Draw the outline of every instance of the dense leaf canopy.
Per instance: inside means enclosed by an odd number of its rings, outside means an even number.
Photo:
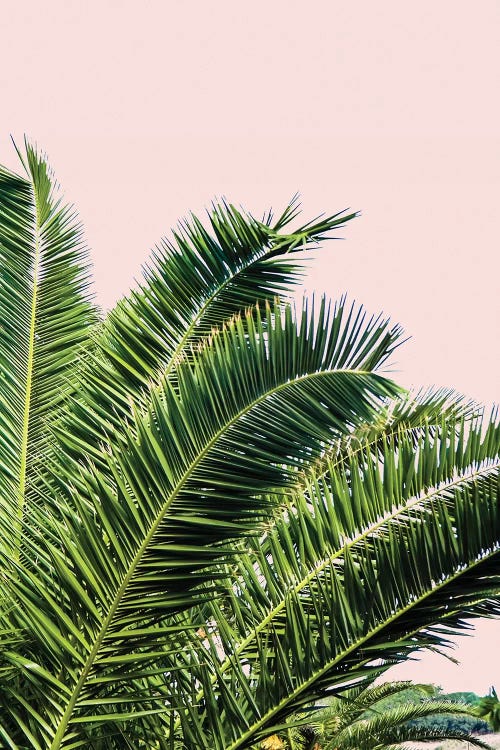
[[[401,329],[346,302],[306,301],[296,309],[285,296],[303,273],[305,248],[315,252],[354,216],[343,212],[295,227],[299,214],[295,200],[276,219],[270,211],[261,221],[223,202],[214,205],[203,222],[193,216],[157,246],[140,285],[103,318],[90,298],[86,251],[74,210],[63,205],[43,156],[27,143],[21,157],[23,176],[0,170],[0,421],[0,739],[3,747],[14,749],[208,748],[234,750],[254,745],[319,698],[343,692],[422,647],[440,648],[474,616],[498,615],[500,582],[499,424],[450,390],[405,394],[382,370],[401,338]]]

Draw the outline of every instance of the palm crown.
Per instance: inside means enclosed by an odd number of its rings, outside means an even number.
[[[353,217],[345,212],[289,230],[298,213],[294,202],[276,220],[270,212],[261,222],[225,203],[213,206],[206,226],[193,216],[156,248],[141,285],[102,319],[88,295],[89,277],[81,230],[74,213],[60,203],[44,159],[28,143],[21,159],[26,176],[0,171],[0,365],[2,370],[0,452],[1,611],[0,646],[1,741],[6,748],[244,748],[256,743],[313,700],[356,684],[421,647],[439,647],[472,616],[498,614],[500,517],[498,505],[499,425],[452,392],[433,391],[409,397],[380,371],[401,337],[401,329],[345,303],[304,304],[298,312],[281,298],[301,276],[303,248],[314,248]]]
[[[444,699],[436,695],[436,688],[431,685],[415,685],[410,682],[400,681],[355,686],[339,697],[332,699],[328,706],[314,713],[312,723],[294,727],[287,732],[281,746],[296,750],[400,750],[404,747],[411,747],[408,743],[435,742],[450,739],[458,740],[490,750],[489,745],[462,726],[433,725],[433,719],[455,717],[473,719],[478,716],[473,705],[454,700]],[[265,740],[262,744],[264,750]]]

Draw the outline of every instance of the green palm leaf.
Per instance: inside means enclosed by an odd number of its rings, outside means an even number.
[[[481,698],[477,711],[478,715],[485,718],[485,720],[489,722],[494,733],[500,729],[500,701],[498,700],[498,696],[494,687],[492,686],[488,695]]]
[[[21,520],[25,509],[25,494],[34,463],[46,437],[47,420],[53,419],[69,389],[68,374],[81,344],[88,340],[90,326],[96,321],[96,314],[89,301],[88,290],[89,281],[86,250],[83,243],[82,230],[71,207],[61,205],[54,182],[44,159],[30,144],[26,143],[25,157],[19,154],[27,176],[22,177],[0,168],[0,369],[2,373],[0,425],[0,501],[3,506],[2,520],[9,519],[2,532],[2,544],[12,549],[16,546],[16,525],[11,523],[13,517]]]
[[[171,240],[164,239],[154,250],[152,263],[144,270],[144,279],[137,290],[121,301],[109,315],[98,337],[96,352],[82,368],[78,403],[74,403],[71,424],[77,454],[82,440],[88,450],[95,444],[95,460],[99,460],[99,443],[110,429],[116,430],[123,421],[131,417],[131,400],[146,401],[150,386],[166,378],[174,378],[178,364],[191,358],[193,353],[212,332],[234,316],[259,303],[263,304],[288,291],[302,275],[304,264],[303,249],[315,248],[356,215],[343,212],[310,222],[286,234],[284,230],[299,213],[294,199],[274,224],[271,211],[263,223],[225,203],[215,204],[208,216],[208,229],[195,215],[181,224]]]
[[[189,356],[194,346],[235,314],[286,293],[302,277],[304,260],[296,255],[330,237],[333,229],[340,229],[356,215],[343,212],[305,225],[286,235],[282,230],[299,214],[295,198],[273,226],[271,213],[263,223],[225,203],[215,204],[208,216],[208,228],[195,216],[183,222],[173,234],[173,242],[164,238],[153,254],[154,263],[145,268],[144,279],[138,290],[118,304],[110,316],[106,340],[106,351],[118,370],[136,378],[145,387],[151,379],[167,376],[185,356]]]

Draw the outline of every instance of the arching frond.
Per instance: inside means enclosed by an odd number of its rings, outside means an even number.
[[[26,142],[24,155],[19,152],[26,176],[20,176],[0,168],[0,369],[2,377],[0,420],[0,461],[1,545],[15,553],[19,540],[19,527],[13,520],[21,522],[25,507],[25,496],[34,464],[47,437],[47,421],[54,418],[69,388],[68,375],[81,344],[88,340],[90,327],[96,322],[97,316],[89,300],[89,281],[87,255],[80,226],[73,208],[62,204],[57,195],[57,188],[44,157]]]
[[[144,279],[138,290],[119,303],[109,316],[105,348],[119,372],[124,372],[129,380],[133,376],[145,386],[153,379],[167,376],[183,358],[188,357],[194,346],[236,314],[287,293],[303,274],[305,261],[296,255],[332,237],[332,231],[341,229],[356,215],[343,212],[308,223],[287,234],[283,230],[298,213],[293,201],[273,226],[271,216],[264,223],[224,202],[213,206],[207,217],[208,228],[195,215],[181,223],[170,240],[164,239],[153,253],[153,262],[144,270]]]
[[[164,239],[153,253],[153,261],[145,270],[141,285],[111,311],[98,337],[96,351],[81,371],[79,404],[75,404],[71,418],[72,428],[89,448],[92,437],[96,461],[99,455],[99,445],[107,430],[117,429],[123,420],[131,417],[131,401],[146,401],[150,387],[165,378],[175,379],[176,368],[182,361],[189,361],[203,341],[234,316],[260,304],[264,306],[289,290],[302,275],[304,265],[303,250],[317,248],[356,215],[343,212],[310,222],[290,232],[284,232],[298,213],[293,201],[273,225],[271,213],[264,223],[224,202],[214,205],[207,218],[208,229],[195,215],[181,224],[171,240]]]

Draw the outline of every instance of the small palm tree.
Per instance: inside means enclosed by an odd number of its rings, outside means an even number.
[[[487,696],[481,698],[477,711],[478,715],[483,718],[489,723],[493,732],[497,732],[500,731],[500,703],[495,688],[492,686]]]
[[[489,748],[487,744],[467,731],[433,728],[420,720],[446,715],[472,717],[477,715],[472,705],[433,697],[435,690],[431,685],[414,685],[410,682],[387,682],[379,685],[359,686],[346,692],[343,696],[332,700],[328,708],[318,711],[311,723],[289,731],[289,747],[293,750],[390,750],[395,750],[411,742],[434,742],[450,739],[465,741],[478,747]],[[410,688],[413,696],[393,707],[387,707],[387,700],[396,696],[404,697]],[[421,692],[421,700],[414,700],[415,691]]]
[[[11,750],[243,749],[277,733],[305,705],[344,690],[422,647],[441,647],[474,616],[497,614],[500,585],[499,426],[477,407],[444,390],[408,396],[383,373],[383,366],[401,340],[401,329],[345,303],[306,303],[296,312],[285,296],[303,270],[302,250],[313,250],[354,216],[341,213],[291,229],[299,214],[294,202],[276,219],[270,212],[260,221],[224,203],[213,206],[205,225],[194,216],[157,247],[140,286],[103,318],[89,295],[89,276],[81,229],[73,211],[60,202],[44,158],[28,144],[20,156],[23,176],[0,169],[0,745]]]

